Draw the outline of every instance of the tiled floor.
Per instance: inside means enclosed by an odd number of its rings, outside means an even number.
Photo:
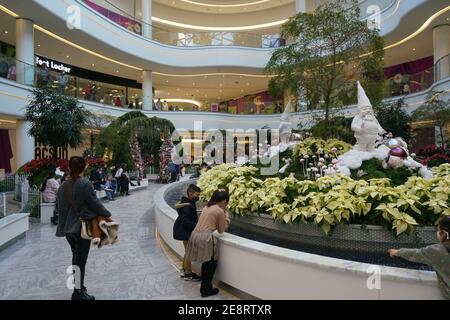
[[[153,210],[153,195],[160,185],[150,185],[147,190],[137,191],[130,196],[104,204],[113,214],[113,218],[120,223],[119,241],[116,245],[100,248],[92,247],[87,264],[86,283],[89,293],[100,299],[201,299],[199,292],[199,283],[187,282],[180,279],[176,266],[180,263],[171,256],[168,257],[155,236],[155,227]],[[69,246],[65,239],[55,237],[55,227],[50,225],[32,225],[25,238],[0,252],[0,299],[53,299],[64,300],[70,298],[71,290],[66,288],[67,275],[66,268],[70,265],[71,257]],[[222,293],[211,299],[228,299],[233,297]]]

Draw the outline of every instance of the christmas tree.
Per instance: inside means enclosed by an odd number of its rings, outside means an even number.
[[[174,147],[174,145],[171,139],[172,138],[166,138],[161,146],[160,151],[160,160],[161,166],[160,164],[159,180],[162,181],[168,181],[170,177],[168,177],[168,172],[167,168],[169,163],[171,159],[171,154]]]
[[[139,177],[138,181],[139,181],[143,178],[143,174],[144,168],[143,159],[140,146],[139,145],[137,134],[135,131],[133,131],[130,138],[130,146],[132,154],[132,158],[135,165],[135,168],[139,175]]]

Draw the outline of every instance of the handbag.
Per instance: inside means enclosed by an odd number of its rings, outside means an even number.
[[[75,212],[79,218],[79,219],[81,223],[81,238],[87,240],[91,240],[93,239],[92,232],[92,225],[91,221],[87,221],[82,219],[81,214],[76,205],[70,193],[69,186],[69,182],[64,183],[64,191],[65,197],[71,207]]]

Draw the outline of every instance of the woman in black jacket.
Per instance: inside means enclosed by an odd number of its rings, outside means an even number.
[[[176,204],[176,208],[178,213],[178,217],[174,223],[173,232],[174,239],[182,241],[186,252],[187,245],[192,232],[195,228],[198,221],[196,202],[199,200],[200,188],[193,184],[190,184],[187,190],[187,197],[183,196],[180,203]],[[183,261],[183,266],[184,272],[182,278],[187,281],[199,281],[200,277],[192,272],[191,260],[185,255]]]
[[[93,296],[89,295],[84,285],[85,269],[91,243],[91,240],[86,240],[81,237],[81,226],[80,217],[84,220],[90,220],[98,216],[110,217],[111,213],[103,206],[97,197],[92,184],[81,177],[86,167],[86,161],[81,157],[72,157],[69,162],[70,176],[59,189],[57,195],[56,210],[59,216],[56,237],[66,237],[72,252],[72,265],[78,267],[75,271],[75,288],[72,296],[72,300],[96,300]]]

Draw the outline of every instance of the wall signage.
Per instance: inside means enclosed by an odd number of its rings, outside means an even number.
[[[55,154],[55,149],[51,147],[47,146],[44,146],[38,143],[35,143],[35,160],[52,159],[54,154]],[[58,148],[56,151],[57,159],[60,160],[68,160],[68,149],[66,148]]]
[[[71,70],[71,67],[69,67],[66,65],[62,63],[57,62],[50,59],[44,58],[37,56],[35,57],[36,65],[41,67],[45,65],[49,68],[56,71],[60,72],[64,72],[63,71],[68,74],[70,74]]]

